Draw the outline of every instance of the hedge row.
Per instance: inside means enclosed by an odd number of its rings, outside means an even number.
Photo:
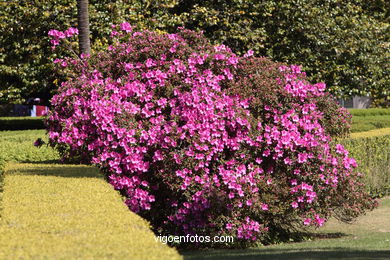
[[[372,131],[359,134],[363,137],[345,139],[340,141],[349,152],[351,156],[357,160],[358,164],[358,170],[365,175],[365,181],[368,192],[377,197],[385,196],[390,194],[390,134],[388,129],[382,132],[388,135],[378,136],[374,136],[378,134],[376,131]]]
[[[7,173],[4,180],[4,188],[0,226],[0,259],[146,259],[171,259],[178,260],[183,258],[174,249],[155,241],[155,237],[148,224],[144,219],[129,211],[122,201],[119,194],[113,190],[104,180],[96,168],[80,165],[32,164],[20,164],[10,163],[7,167]]]
[[[390,128],[378,128],[380,129],[369,130],[371,131],[359,132],[351,133],[350,138],[354,139],[361,138],[374,137],[379,136],[383,136],[390,135]]]
[[[44,118],[42,117],[0,117],[0,131],[9,130],[21,130],[40,129],[44,129],[45,127],[44,122]]]
[[[383,116],[387,115],[390,116],[390,108],[372,108],[368,109],[348,109],[348,112],[354,117],[358,117],[375,116]]]
[[[38,138],[43,138],[46,142],[45,131],[43,130],[25,130],[21,131],[1,131],[0,134],[0,201],[3,187],[3,181],[5,166],[8,161],[26,162],[51,161],[58,160],[59,158],[57,153],[52,149],[48,147],[44,146],[39,149],[33,146],[34,141]],[[1,120],[6,121],[4,118]],[[3,126],[1,123],[0,127]],[[0,205],[0,210],[2,208]]]
[[[103,179],[95,168],[77,165],[67,165],[45,164],[59,159],[57,152],[45,145],[39,148],[32,146],[37,137],[47,141],[44,130],[24,130],[22,131],[0,131],[0,199],[4,198],[0,202],[0,259],[27,258],[119,258],[125,257],[132,259],[181,259],[176,251],[156,242],[145,220],[128,211],[117,194]],[[34,162],[34,164],[19,164],[11,163],[7,164],[7,173],[3,181],[5,161],[22,162]],[[5,224],[2,220],[12,220],[15,225]],[[2,194],[3,182],[5,187]]]

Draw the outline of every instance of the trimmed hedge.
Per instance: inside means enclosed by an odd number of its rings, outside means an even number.
[[[368,109],[348,109],[348,111],[351,115],[355,117],[376,116],[390,115],[390,108],[372,108]]]
[[[0,218],[1,216],[1,202],[3,189],[4,173],[6,161],[4,159],[0,153]]]
[[[27,258],[126,258],[147,259],[181,259],[176,251],[156,242],[147,222],[126,209],[117,193],[112,190],[95,168],[79,165],[33,164],[20,164],[8,163],[4,183],[4,193],[2,193],[4,170],[6,161],[26,162],[51,162],[59,159],[56,151],[46,146],[37,148],[32,145],[37,138],[47,141],[44,130],[25,130],[23,131],[0,131],[0,259]],[[16,225],[8,225],[8,220]]]
[[[45,129],[44,121],[44,117],[0,117],[0,131],[9,130],[21,130],[40,129]]]
[[[350,136],[350,138],[354,139],[368,137],[381,136],[390,135],[390,128],[382,128],[378,129],[375,129],[370,131],[362,132],[352,133]]]
[[[111,188],[104,180],[96,168],[80,165],[32,164],[20,164],[10,163],[7,167],[4,184],[2,219],[0,221],[0,259],[172,259],[177,260],[182,258],[175,249],[171,248],[156,241],[154,235],[146,221],[128,210],[122,202],[120,195]]]
[[[351,156],[357,160],[358,164],[358,169],[365,177],[366,188],[370,194],[376,197],[382,197],[390,194],[390,135],[387,128],[387,135],[381,136],[376,136],[366,137],[370,135],[377,135],[377,131],[372,131],[360,134],[361,138],[354,138],[339,140],[342,145],[349,151]]]

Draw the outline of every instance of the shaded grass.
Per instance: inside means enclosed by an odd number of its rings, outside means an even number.
[[[160,243],[156,242],[148,223],[140,217],[128,210],[118,193],[112,190],[111,186],[103,180],[97,169],[88,166],[78,165],[67,165],[23,164],[9,163],[6,168],[4,183],[3,204],[2,217],[0,221],[0,259],[93,259],[98,258],[127,259],[181,259],[176,250]]]
[[[313,240],[300,243],[289,243],[242,250],[214,250],[192,251],[181,251],[186,259],[266,259],[363,259],[390,259],[390,196],[380,200],[380,207],[362,216],[353,224],[344,224],[332,219],[327,223],[325,227],[316,232],[318,235]],[[329,239],[321,239],[317,237],[329,237],[329,234],[336,234],[339,233],[341,237]]]

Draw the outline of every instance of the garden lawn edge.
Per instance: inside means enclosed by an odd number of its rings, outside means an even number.
[[[128,210],[118,192],[114,191],[110,185],[106,183],[96,168],[82,165],[31,164],[8,163],[4,177],[4,189],[2,203],[2,217],[0,221],[0,259],[28,259],[32,258],[47,259],[107,259],[182,259],[176,250],[156,241],[155,237],[148,223],[142,218]]]

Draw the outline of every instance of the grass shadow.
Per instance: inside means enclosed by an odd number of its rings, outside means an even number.
[[[27,160],[21,161],[21,163],[36,164],[56,164],[63,163],[59,160],[54,160],[54,159],[52,160]]]
[[[265,248],[238,250],[216,250],[194,251],[187,251],[179,252],[184,256],[184,260],[196,260],[200,259],[215,260],[223,259],[232,260],[241,259],[250,260],[259,259],[263,260],[276,259],[300,260],[311,259],[358,259],[356,260],[365,259],[376,259],[381,260],[390,259],[390,250],[355,250],[348,248],[341,248],[336,247],[332,248],[321,248],[315,249],[311,248],[291,249],[269,249]]]
[[[50,164],[19,164],[18,167],[12,168],[7,170],[7,174],[28,175],[48,176],[52,176],[68,178],[103,178],[103,174],[96,168],[90,166],[82,165],[72,165]]]

